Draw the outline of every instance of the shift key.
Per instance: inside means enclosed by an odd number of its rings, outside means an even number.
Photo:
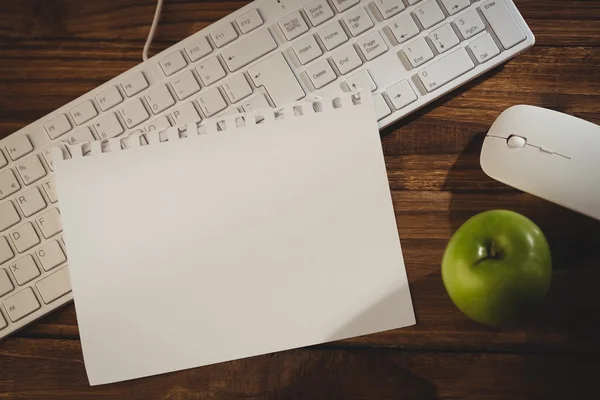
[[[277,48],[277,44],[268,29],[264,29],[248,36],[242,40],[238,41],[222,51],[222,56],[224,60],[231,72],[235,71]]]

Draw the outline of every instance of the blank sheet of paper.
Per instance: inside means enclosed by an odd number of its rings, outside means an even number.
[[[364,96],[361,104],[353,104],[348,97],[342,97],[343,107],[334,109],[327,101],[322,112],[312,113],[312,106],[303,104],[304,115],[295,116],[287,108],[282,119],[252,125],[250,116],[245,127],[198,135],[127,149],[56,160],[56,180],[76,308],[87,374],[92,385],[120,381],[341,339],[411,325],[415,322],[371,96]]]

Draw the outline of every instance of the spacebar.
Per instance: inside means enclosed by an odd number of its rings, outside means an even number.
[[[432,63],[418,73],[419,78],[428,92],[431,92],[474,68],[474,64],[464,48],[462,48]]]

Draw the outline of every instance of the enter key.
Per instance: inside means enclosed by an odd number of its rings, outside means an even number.
[[[281,53],[278,53],[258,63],[249,69],[248,72],[254,84],[258,87],[263,86],[277,107],[280,107],[290,102],[299,100],[305,97],[305,93],[287,62]]]

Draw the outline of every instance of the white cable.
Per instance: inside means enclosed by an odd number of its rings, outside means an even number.
[[[148,58],[148,52],[154,36],[160,17],[163,1],[164,0],[158,0],[152,24],[147,38],[143,50],[142,58],[145,62]]]

